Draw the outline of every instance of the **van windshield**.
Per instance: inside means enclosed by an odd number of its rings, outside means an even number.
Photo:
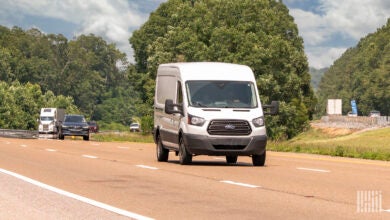
[[[186,81],[186,90],[190,107],[191,106],[198,107],[223,108],[257,108],[256,88],[252,82],[238,81]]]

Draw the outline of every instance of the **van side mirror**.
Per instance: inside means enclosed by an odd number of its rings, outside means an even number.
[[[181,104],[174,104],[173,101],[174,100],[168,99],[165,102],[165,110],[164,108],[165,113],[169,114],[180,113],[182,115],[183,115],[182,106]],[[174,107],[177,107],[177,110],[174,109]]]
[[[279,101],[272,101],[270,105],[263,105],[264,115],[277,115],[279,112]]]

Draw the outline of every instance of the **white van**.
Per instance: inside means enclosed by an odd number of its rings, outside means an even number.
[[[262,106],[260,100],[253,71],[247,66],[235,64],[208,62],[200,62],[196,63],[179,63],[161,64],[158,69],[156,83],[154,107],[154,140],[156,144],[157,161],[168,161],[169,151],[174,151],[179,156],[180,164],[190,164],[194,155],[205,155],[226,156],[227,163],[237,163],[237,156],[252,156],[253,166],[264,166],[266,157],[266,148],[267,138]],[[265,107],[270,108],[269,114],[277,114],[279,103],[275,101]]]

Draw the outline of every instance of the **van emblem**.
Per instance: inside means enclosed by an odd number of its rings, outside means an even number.
[[[234,130],[235,128],[235,126],[231,124],[229,124],[225,126],[225,129],[230,130]]]

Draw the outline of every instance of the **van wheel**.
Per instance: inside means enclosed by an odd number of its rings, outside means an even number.
[[[89,141],[89,135],[87,136],[83,136],[83,140],[85,141]]]
[[[62,140],[64,140],[64,134],[63,136],[60,132],[59,137],[59,139]]]
[[[261,155],[252,155],[252,160],[253,166],[264,166],[265,164],[266,155],[266,151],[263,151],[265,152]]]
[[[236,163],[237,161],[238,156],[226,156],[226,159],[227,163],[232,164]]]
[[[169,150],[165,148],[164,147],[161,140],[160,136],[157,136],[157,140],[156,149],[157,160],[160,162],[167,162],[168,160],[169,154]]]
[[[186,165],[191,163],[192,161],[192,154],[189,153],[186,148],[184,142],[183,138],[180,138],[179,154],[180,164],[182,165]]]

